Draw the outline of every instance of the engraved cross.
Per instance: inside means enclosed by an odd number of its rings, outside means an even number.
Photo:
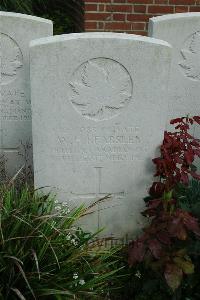
[[[74,197],[73,198],[74,200],[78,198],[84,201],[85,200],[95,200],[93,201],[94,203],[98,200],[108,196],[116,198],[114,197],[116,197],[119,199],[123,199],[125,196],[125,191],[113,193],[114,192],[108,192],[102,191],[102,167],[95,167],[95,192],[93,193],[77,194],[79,193],[72,193]],[[101,210],[98,204],[98,227],[99,229],[99,224],[100,212]]]

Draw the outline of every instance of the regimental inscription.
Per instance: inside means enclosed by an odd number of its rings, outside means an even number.
[[[133,87],[132,80],[126,68],[116,61],[108,58],[94,58],[83,63],[74,73],[69,84],[70,86],[70,99],[73,106],[78,113],[87,118],[97,121],[107,120],[120,114],[123,109],[127,106],[131,99]]]
[[[0,39],[1,67],[1,84],[3,85],[8,84],[16,79],[19,69],[22,68],[23,62],[22,64],[23,59],[21,50],[17,44],[12,38],[5,34],[1,33],[0,34]]]
[[[66,162],[106,162],[133,161],[141,158],[143,154],[147,149],[141,146],[140,131],[139,127],[130,127],[112,126],[110,127],[104,127],[100,128],[90,127],[86,127],[76,128],[76,130],[70,129],[68,131],[64,132],[57,137],[57,142],[53,149],[50,149],[51,154],[57,157],[62,159]]]
[[[181,50],[181,54],[183,58],[183,61],[179,64],[181,68],[184,72],[185,76],[192,80],[200,80],[200,31],[196,31],[196,32],[190,35],[185,41]]]
[[[3,87],[0,91],[0,97],[1,101],[0,110],[0,122],[1,120],[8,121],[30,121],[31,119],[31,105],[29,96],[22,90],[17,88],[6,88],[9,86],[3,86]]]

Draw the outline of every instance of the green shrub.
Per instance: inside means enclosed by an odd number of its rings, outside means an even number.
[[[178,118],[171,121],[175,126],[174,132],[165,132],[163,142],[160,147],[160,155],[153,160],[156,167],[155,177],[157,177],[149,190],[149,196],[145,198],[146,208],[141,214],[148,219],[141,234],[134,240],[129,245],[128,249],[125,249],[124,264],[127,266],[122,270],[125,272],[129,271],[129,276],[122,286],[121,290],[112,295],[111,299],[116,300],[120,299],[127,300],[196,300],[200,299],[200,217],[200,176],[194,163],[200,156],[200,141],[189,134],[190,126],[196,123],[200,125],[200,116],[194,116],[193,118],[189,117]]]
[[[0,190],[0,300],[29,299],[99,299],[104,299],[109,292],[117,277],[119,261],[116,248],[106,249],[95,247],[92,241],[96,235],[85,232],[80,228],[75,227],[76,222],[82,215],[86,213],[86,209],[82,206],[71,211],[65,205],[58,203],[49,195],[38,195],[26,187],[19,191],[13,187],[9,188],[1,187]]]

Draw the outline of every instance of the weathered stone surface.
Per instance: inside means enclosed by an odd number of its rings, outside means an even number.
[[[185,13],[183,14],[178,14],[161,16],[150,19],[149,30],[149,36],[161,39],[167,41],[173,46],[172,55],[172,62],[169,87],[169,119],[175,117],[186,116],[187,114],[194,115],[200,114],[200,13]]]
[[[32,164],[32,144],[31,121],[30,85],[29,74],[29,42],[33,39],[52,35],[53,26],[51,21],[27,15],[18,14],[14,13],[0,12],[0,51],[1,55],[0,68],[1,72],[0,77],[0,171],[1,179],[5,177],[11,177],[24,165],[28,172],[28,166]]]
[[[169,98],[168,121],[173,118],[189,115],[200,115],[200,13],[186,13],[182,14],[178,14],[161,16],[150,19],[149,28],[149,36],[161,39],[167,41],[173,46],[172,53],[172,62],[169,85]],[[200,125],[194,125],[191,132],[195,137],[200,138]],[[200,171],[200,159],[196,159],[195,163]]]
[[[48,187],[55,188],[59,198],[74,205],[78,205],[84,202],[89,205],[109,194],[110,198],[103,201],[91,209],[92,213],[82,221],[89,229],[94,230],[106,226],[105,235],[121,236],[133,232],[140,227],[140,212],[143,206],[143,198],[146,194],[148,185],[151,180],[152,170],[151,158],[155,156],[155,150],[162,138],[166,120],[167,100],[167,82],[171,57],[171,48],[168,43],[153,39],[130,35],[106,33],[88,33],[86,34],[74,34],[57,37],[40,39],[31,43],[31,84],[33,119],[34,163],[36,187]]]

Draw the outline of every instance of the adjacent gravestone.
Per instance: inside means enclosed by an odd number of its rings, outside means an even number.
[[[89,206],[103,197],[110,196],[91,208],[92,213],[81,221],[92,231],[105,226],[107,236],[113,234],[118,237],[133,232],[139,227],[140,217],[140,212],[143,206],[143,198],[146,194],[152,176],[151,158],[155,156],[155,149],[161,141],[166,120],[165,116],[167,107],[167,83],[170,61],[171,49],[168,43],[153,39],[131,35],[106,33],[90,33],[85,34],[73,34],[37,40],[31,43],[31,79],[33,122],[34,159],[35,183],[36,187],[54,187],[60,200],[77,205],[84,203]]]
[[[9,178],[16,174],[20,168],[24,167],[27,172],[32,162],[32,141],[31,114],[30,91],[29,68],[29,42],[33,39],[52,35],[53,27],[51,21],[31,16],[13,13],[0,12],[0,51],[1,55],[0,68],[1,72],[0,77],[0,167],[1,179]]]
[[[172,118],[189,115],[200,115],[200,13],[185,13],[183,14],[178,14],[161,16],[150,19],[149,28],[149,36],[161,39],[167,41],[173,46],[172,57],[172,62],[169,87],[169,120]]]

